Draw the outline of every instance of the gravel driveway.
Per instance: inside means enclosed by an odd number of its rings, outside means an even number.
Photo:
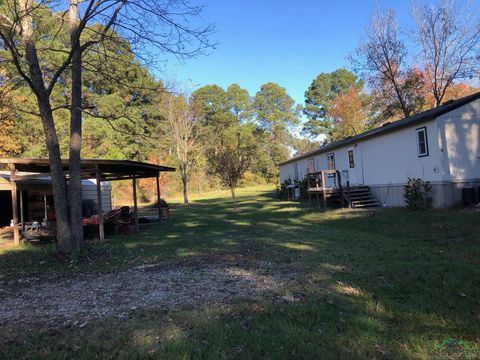
[[[226,306],[236,297],[254,299],[262,294],[276,292],[292,277],[275,271],[271,263],[259,262],[252,267],[226,263],[189,266],[168,266],[162,265],[134,268],[120,272],[104,274],[85,274],[49,279],[28,278],[0,285],[0,326],[14,323],[56,323],[73,324],[81,327],[92,319],[105,318],[113,316],[122,318],[139,309],[160,308],[168,311],[183,308],[199,308],[208,305]]]

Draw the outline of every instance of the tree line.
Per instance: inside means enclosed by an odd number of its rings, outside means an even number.
[[[137,122],[153,119],[147,115],[152,88],[156,83],[148,83],[152,76],[141,76],[146,73],[145,64],[153,66],[157,57],[168,52],[184,58],[195,55],[210,47],[209,36],[213,30],[210,25],[196,27],[189,22],[199,15],[202,8],[184,0],[161,1],[121,0],[57,0],[5,0],[0,3],[0,48],[2,100],[6,106],[14,108],[15,114],[33,115],[33,129],[27,124],[27,134],[31,134],[35,129],[40,129],[49,161],[56,216],[57,242],[61,251],[68,252],[84,244],[82,220],[80,155],[83,145],[84,121],[87,117],[112,122],[117,119],[125,120],[127,129],[132,126],[141,131],[145,126]],[[66,185],[61,160],[62,146],[68,149],[69,169],[68,174],[69,192],[67,198]],[[125,136],[128,143],[137,141]],[[118,131],[125,133],[123,125]],[[130,78],[136,81],[132,85]],[[63,124],[58,124],[58,117]]]
[[[406,34],[401,32],[395,13],[391,9],[375,11],[361,42],[350,58],[351,68],[319,74],[305,91],[305,104],[300,107],[280,84],[270,82],[262,85],[254,95],[236,83],[226,88],[213,84],[194,89],[183,88],[181,84],[167,84],[155,78],[152,71],[166,52],[184,58],[201,55],[216,45],[209,40],[213,32],[212,25],[194,27],[191,20],[199,16],[203,8],[184,0],[142,2],[134,0],[51,1],[9,0],[0,4],[0,156],[48,157],[50,162],[57,221],[58,240],[62,251],[82,246],[79,157],[145,160],[177,167],[178,181],[187,204],[193,178],[199,186],[224,186],[230,190],[235,205],[235,189],[243,177],[250,177],[253,181],[277,182],[278,164],[294,154],[307,151],[319,145],[319,136],[323,134],[325,142],[338,140],[476,91],[471,82],[478,78],[479,22],[475,11],[446,0],[435,6],[414,4],[413,9],[416,27],[408,34],[415,45],[407,47]],[[64,175],[59,161],[62,157],[69,158],[69,198],[66,197]]]
[[[462,97],[478,91],[478,85],[480,66],[480,17],[479,7],[473,3],[450,0],[441,0],[438,4],[431,3],[413,2],[410,9],[414,23],[413,29],[399,23],[396,13],[393,9],[375,9],[361,41],[349,59],[351,70],[340,69],[331,73],[322,73],[314,80],[305,94],[305,103],[304,114],[308,119],[303,128],[304,135],[312,137],[325,134],[328,141],[338,140],[403,117],[407,117],[424,110],[439,106],[446,101]]]

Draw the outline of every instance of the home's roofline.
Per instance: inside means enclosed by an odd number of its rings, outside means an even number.
[[[433,120],[438,117],[480,98],[480,92],[455,100],[446,102],[438,107],[427,110],[406,118],[401,119],[393,122],[387,123],[382,126],[364,132],[360,134],[327,144],[318,148],[295,156],[279,164],[279,166],[287,164],[299,160],[334,150],[338,148],[346,146],[377,136],[402,129],[403,128],[422,122]]]

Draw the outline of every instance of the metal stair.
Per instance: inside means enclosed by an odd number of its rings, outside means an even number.
[[[351,188],[350,193],[350,203],[352,208],[368,208],[379,207],[380,203],[371,195],[370,190],[368,186],[359,186],[357,187]]]

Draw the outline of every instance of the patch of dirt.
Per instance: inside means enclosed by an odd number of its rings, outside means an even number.
[[[8,282],[0,283],[0,326],[17,323],[25,325],[37,323],[70,325],[82,327],[91,320],[112,317],[122,318],[137,310],[144,309],[157,308],[169,311],[184,308],[200,308],[208,305],[225,306],[231,303],[234,298],[254,299],[263,294],[277,292],[292,278],[292,274],[286,274],[267,262],[256,262],[255,266],[240,262],[231,263],[227,261],[214,264],[197,264],[193,266],[174,266],[168,267],[156,265],[138,267],[120,272],[105,274],[83,274],[51,279],[26,278]]]

